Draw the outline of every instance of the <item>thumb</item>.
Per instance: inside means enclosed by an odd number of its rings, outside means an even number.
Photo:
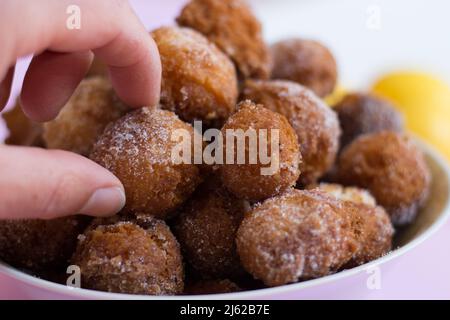
[[[48,219],[76,214],[83,214],[95,216],[105,216],[112,215],[121,210],[125,203],[125,194],[121,182],[110,172],[88,159],[75,154],[63,151],[52,151],[35,148],[0,146],[0,219],[27,219],[31,218]]]

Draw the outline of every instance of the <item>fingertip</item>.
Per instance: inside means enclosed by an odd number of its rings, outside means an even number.
[[[72,173],[74,168],[78,168],[77,172],[86,177],[86,180],[80,181],[80,187],[89,186],[90,190],[80,202],[79,208],[75,213],[97,217],[106,217],[114,215],[121,211],[125,205],[126,201],[125,189],[120,180],[112,173],[103,167],[91,160],[70,152],[59,150],[51,150],[52,156],[57,159],[62,163],[73,163]]]
[[[142,65],[137,65],[134,67],[129,67],[126,69],[118,67],[109,67],[111,82],[117,94],[121,100],[131,108],[140,108],[144,106],[156,106],[160,100],[161,80],[160,71],[151,64],[146,64]],[[148,71],[143,71],[144,67]]]

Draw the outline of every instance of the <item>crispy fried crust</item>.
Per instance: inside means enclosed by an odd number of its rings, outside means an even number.
[[[254,208],[252,212],[245,217],[238,231],[236,240],[239,255],[244,268],[256,278],[262,280],[267,286],[275,286],[295,282],[301,279],[317,278],[338,270],[359,250],[360,245],[354,237],[352,222],[347,212],[337,205],[336,201],[323,192],[317,191],[309,191],[291,190],[280,196],[269,199]]]
[[[235,239],[237,230],[247,209],[247,202],[238,199],[225,190],[216,180],[202,185],[182,210],[174,225],[174,231],[179,241],[186,260],[201,278],[212,279],[237,276],[243,273],[235,245]]]
[[[412,222],[416,216],[419,208],[423,205],[428,197],[431,177],[422,153],[408,136],[393,132],[386,131],[379,133],[361,136],[344,149],[340,157],[338,167],[338,181],[345,185],[353,185],[368,189],[376,199],[378,204],[384,207],[389,214],[394,225],[404,225]]]
[[[269,51],[262,37],[262,28],[260,23],[254,15],[245,1],[241,0],[191,0],[182,11],[177,21],[180,25],[192,28],[205,35],[209,40],[213,42],[233,60],[239,72],[241,78],[248,78],[269,79],[271,65]]]
[[[151,33],[158,47],[162,62],[162,80],[161,107],[175,112],[185,121],[201,120],[208,126],[220,127],[235,109],[238,94],[236,70],[227,56],[201,34],[188,28],[168,27],[162,27]]]
[[[170,295],[182,293],[184,286],[184,275],[182,259],[177,241],[165,223],[155,219],[148,218],[143,222],[138,220],[109,222],[96,221],[95,226],[89,229],[80,239],[77,249],[72,259],[72,263],[81,267],[82,283],[84,288],[120,293],[158,295]]]
[[[336,114],[310,90],[298,84],[288,81],[256,81],[250,80],[245,82],[245,87],[243,91],[243,98],[249,99],[285,116],[295,131],[298,138],[300,149],[303,159],[302,163],[300,167],[302,173],[299,182],[304,186],[314,183],[328,171],[334,164],[339,147],[339,140],[341,132]]]
[[[16,267],[28,269],[34,271],[48,271],[65,265],[75,249],[78,235],[83,232],[89,222],[88,217],[78,216],[70,216],[72,217],[61,218],[50,220],[8,220],[0,221],[0,259]]]
[[[355,218],[355,233],[362,244],[361,248],[343,268],[350,268],[374,260],[389,252],[392,246],[392,238],[394,233],[394,229],[389,216],[383,208],[377,205],[375,200],[370,193],[366,190],[354,187],[345,187],[341,185],[321,183],[316,188],[329,194],[339,200],[347,202],[348,209]]]
[[[200,172],[197,166],[193,162],[176,164],[172,160],[172,150],[180,142],[172,140],[172,135],[175,130],[181,130],[191,134],[191,141],[182,141],[189,144],[190,149],[194,138],[194,129],[188,124],[180,120],[174,113],[163,110],[156,110],[149,108],[142,108],[126,115],[114,123],[109,125],[94,147],[91,155],[91,159],[114,173],[124,185],[127,197],[127,203],[124,209],[124,213],[145,213],[163,219],[168,218],[169,214],[183,203],[190,196],[201,181]]]
[[[248,100],[240,103],[238,112],[231,116],[222,129],[226,155],[234,155],[235,164],[226,163],[220,166],[220,176],[225,187],[237,197],[254,202],[263,200],[282,192],[296,183],[300,174],[299,166],[301,161],[301,156],[295,132],[285,117],[266,108],[261,105],[256,105]],[[244,133],[250,129],[254,130],[258,143],[258,150],[251,150],[247,141],[245,151],[246,164],[237,164],[237,158],[238,144],[235,138],[226,132],[236,132],[241,129]],[[272,130],[278,130],[279,142],[279,153],[278,158],[272,148],[271,139]],[[268,149],[268,155],[272,157],[271,164],[262,164],[260,160],[261,150],[265,153]],[[262,174],[261,168],[270,168],[272,163],[276,169],[266,175]],[[252,154],[257,156],[257,164],[251,164],[249,159]],[[235,139],[233,149],[227,149],[229,139]],[[261,129],[266,130],[266,139],[260,135]],[[263,147],[261,141],[267,142],[267,148]],[[275,166],[277,159],[280,165]]]
[[[287,39],[274,44],[271,48],[273,63],[272,78],[290,80],[306,86],[316,93],[319,97],[324,97],[333,92],[337,81],[337,65],[334,57],[328,48],[316,41],[300,39]]]
[[[292,190],[280,196],[272,198],[255,207],[252,212],[245,217],[237,233],[237,246],[241,261],[246,270],[269,286],[275,286],[303,280],[325,276],[351,264],[360,264],[380,256],[390,249],[393,231],[387,216],[381,208],[348,201],[343,201],[320,190],[316,189],[311,191]]]

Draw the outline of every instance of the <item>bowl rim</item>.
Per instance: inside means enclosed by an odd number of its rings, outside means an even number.
[[[449,188],[446,202],[441,215],[438,218],[431,226],[410,242],[403,246],[394,250],[383,256],[370,262],[357,267],[342,271],[320,278],[276,287],[221,294],[164,296],[139,295],[106,292],[80,288],[76,288],[56,283],[30,275],[12,267],[0,261],[0,273],[26,284],[33,286],[42,290],[46,290],[54,294],[60,294],[61,298],[105,300],[218,300],[225,300],[256,299],[278,294],[285,294],[325,284],[355,275],[361,272],[369,270],[400,256],[404,254],[417,246],[427,239],[445,224],[450,215],[450,188]],[[415,137],[416,141],[425,154],[432,158],[445,173],[445,178],[450,186],[450,167],[448,163],[439,152],[419,138]]]

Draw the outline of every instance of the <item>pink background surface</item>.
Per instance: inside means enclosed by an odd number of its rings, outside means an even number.
[[[403,256],[381,266],[381,288],[377,290],[368,290],[366,282],[369,275],[364,273],[350,278],[308,289],[302,292],[288,294],[278,297],[292,299],[312,299],[316,298],[331,299],[450,299],[450,252],[448,248],[450,243],[450,224],[448,221],[440,230],[424,243]],[[132,4],[146,26],[151,29],[162,24],[171,24],[180,6],[180,0],[166,0],[162,2],[154,0],[133,0]],[[4,276],[0,275],[0,299],[28,299],[27,293],[20,290],[15,281]],[[14,86],[13,95],[17,95],[24,72],[26,69],[27,59],[19,63]],[[0,123],[0,140],[6,132]]]

